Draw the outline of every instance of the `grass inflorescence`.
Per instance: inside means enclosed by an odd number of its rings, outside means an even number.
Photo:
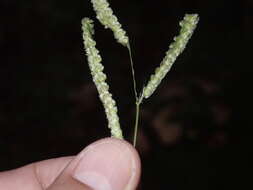
[[[138,93],[136,89],[136,84],[134,68],[131,49],[128,36],[111,9],[107,0],[91,0],[97,18],[104,27],[112,30],[114,37],[117,41],[119,43],[127,48],[129,53],[133,82],[133,87],[135,95],[136,113],[133,144],[135,146],[136,144],[138,128],[140,106],[144,99],[148,99],[155,91],[161,82],[169,71],[179,55],[183,52],[197,25],[199,18],[197,14],[186,14],[183,20],[178,24],[182,27],[178,36],[174,37],[174,41],[169,45],[169,49],[159,66],[151,76],[146,86]],[[87,17],[82,20],[82,25],[84,44],[89,66],[93,80],[95,84],[104,107],[108,122],[108,126],[111,130],[111,136],[118,138],[123,139],[122,132],[120,126],[116,103],[113,99],[112,95],[109,91],[109,86],[106,82],[106,76],[103,72],[104,67],[101,63],[102,59],[98,51],[95,47],[96,43],[92,36],[94,34],[93,21]]]

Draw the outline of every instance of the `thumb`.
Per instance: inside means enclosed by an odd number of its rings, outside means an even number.
[[[79,190],[133,190],[137,187],[140,175],[140,160],[138,154],[134,148],[130,144],[125,141],[112,138],[107,138],[95,142],[87,147],[75,157],[61,173],[54,182],[47,190],[70,190],[72,189]]]

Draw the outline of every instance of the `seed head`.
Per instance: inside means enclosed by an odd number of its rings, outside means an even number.
[[[117,113],[117,109],[116,102],[113,100],[112,95],[109,91],[109,86],[106,82],[106,75],[103,71],[104,67],[101,63],[102,59],[100,55],[99,56],[99,52],[96,48],[96,43],[93,39],[92,36],[94,33],[94,29],[93,22],[92,20],[88,18],[84,18],[82,21],[83,38],[84,42],[84,46],[88,60],[88,64],[91,72],[92,77],[98,91],[100,100],[101,100],[105,110],[106,115],[108,122],[108,126],[111,130],[111,135],[114,137],[118,138],[123,139],[122,132],[120,128],[119,118]]]
[[[105,28],[108,28],[112,30],[114,34],[115,39],[121,44],[124,46],[127,46],[129,42],[128,36],[127,36],[125,31],[122,28],[117,18],[113,13],[112,9],[111,9],[107,0],[91,0],[91,2],[96,13],[97,17],[97,18]]]
[[[164,78],[171,68],[171,67],[177,58],[183,51],[185,49],[186,45],[191,37],[197,25],[199,18],[197,14],[186,14],[184,18],[180,23],[181,28],[180,32],[178,36],[174,38],[174,42],[169,46],[169,50],[166,53],[166,55],[162,61],[160,65],[155,71],[155,73],[151,76],[149,81],[145,88],[144,86],[142,97],[146,98],[146,99],[150,97],[161,82],[163,78]]]

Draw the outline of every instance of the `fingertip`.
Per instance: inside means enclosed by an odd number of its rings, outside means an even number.
[[[132,145],[125,141],[114,138],[107,138],[96,141],[88,146],[77,155],[69,164],[61,174],[52,185],[49,189],[52,190],[67,190],[71,187],[72,189],[81,190],[87,189],[102,190],[132,190],[136,189],[139,181],[140,175],[140,169],[141,165],[139,156],[136,150]]]
[[[95,189],[106,189],[110,190],[127,189],[125,190],[135,189],[138,183],[140,176],[140,169],[141,167],[139,155],[134,147],[126,141],[114,138],[107,138],[96,141],[84,149],[78,156],[82,157],[73,172],[73,177],[77,180]]]

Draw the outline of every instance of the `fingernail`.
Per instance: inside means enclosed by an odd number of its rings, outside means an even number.
[[[129,183],[131,183],[132,179],[135,174],[136,165],[133,152],[128,144],[120,140],[109,140],[102,141],[91,145],[86,148],[83,153],[81,153],[82,156],[77,166],[74,171],[73,177],[80,182],[90,187],[95,190],[123,190],[129,187]]]

